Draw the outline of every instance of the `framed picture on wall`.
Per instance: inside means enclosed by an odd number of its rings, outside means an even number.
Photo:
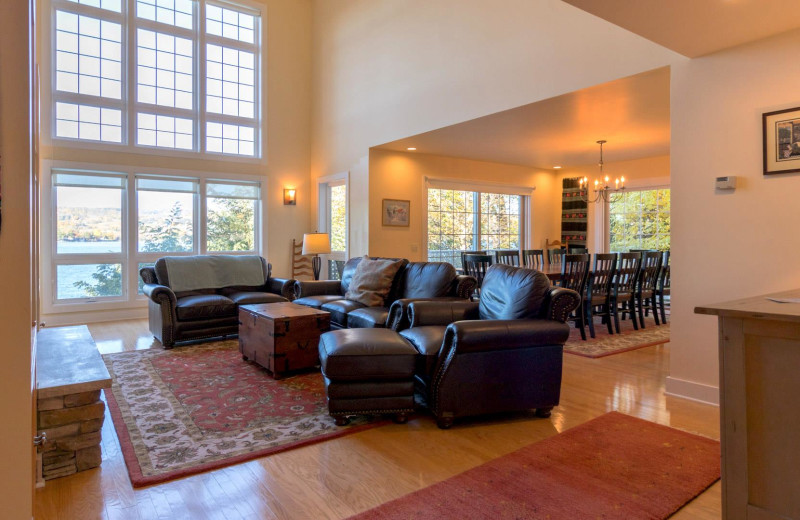
[[[382,199],[382,224],[385,226],[391,226],[408,227],[410,224],[410,200]]]
[[[793,172],[800,172],[800,107],[767,113],[762,116],[763,124],[764,175],[777,174]]]

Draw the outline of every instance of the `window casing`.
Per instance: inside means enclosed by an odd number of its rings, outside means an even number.
[[[51,135],[54,140],[66,144],[116,149],[146,148],[177,155],[193,153],[261,158],[261,20],[259,11],[240,5],[212,0],[52,0],[52,25],[51,72],[52,76]]]

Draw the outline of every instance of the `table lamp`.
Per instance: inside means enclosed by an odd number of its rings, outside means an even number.
[[[303,241],[302,255],[314,255],[312,259],[312,268],[315,280],[319,280],[321,268],[321,261],[320,254],[327,254],[331,252],[330,239],[328,233],[308,233],[304,234]]]

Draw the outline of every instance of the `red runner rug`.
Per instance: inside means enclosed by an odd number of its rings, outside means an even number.
[[[210,470],[382,425],[387,421],[368,422],[364,417],[354,418],[348,427],[337,427],[328,413],[322,377],[319,372],[307,373],[276,381],[261,366],[242,360],[236,339],[195,345],[166,350],[155,349],[103,355],[113,381],[111,392],[105,394],[132,484],[136,488]]]
[[[634,330],[631,319],[620,320],[620,334],[609,334],[606,325],[601,323],[601,318],[595,318],[595,338],[591,338],[587,326],[586,331],[587,340],[582,340],[579,329],[572,325],[569,338],[564,348],[565,353],[592,358],[598,358],[651,346],[667,343],[670,339],[670,331],[669,324],[656,325],[652,317],[645,318],[645,329]]]
[[[359,520],[372,519],[513,519],[662,519],[668,517],[720,478],[720,445],[717,441],[615,412],[611,412],[557,435],[476,467],[461,474],[352,517]]]

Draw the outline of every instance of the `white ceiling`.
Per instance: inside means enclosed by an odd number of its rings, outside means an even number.
[[[669,154],[670,125],[669,120],[669,69],[665,67],[581,90],[389,143],[376,148],[406,152],[408,147],[417,147],[416,153],[422,153],[513,164],[548,169],[556,165],[566,167],[592,164],[598,161],[599,147],[595,142],[603,138],[608,141],[604,148],[604,161],[613,162]]]
[[[562,0],[570,4],[661,45],[689,57],[697,57],[795,29],[800,27],[800,3],[796,0]]]

